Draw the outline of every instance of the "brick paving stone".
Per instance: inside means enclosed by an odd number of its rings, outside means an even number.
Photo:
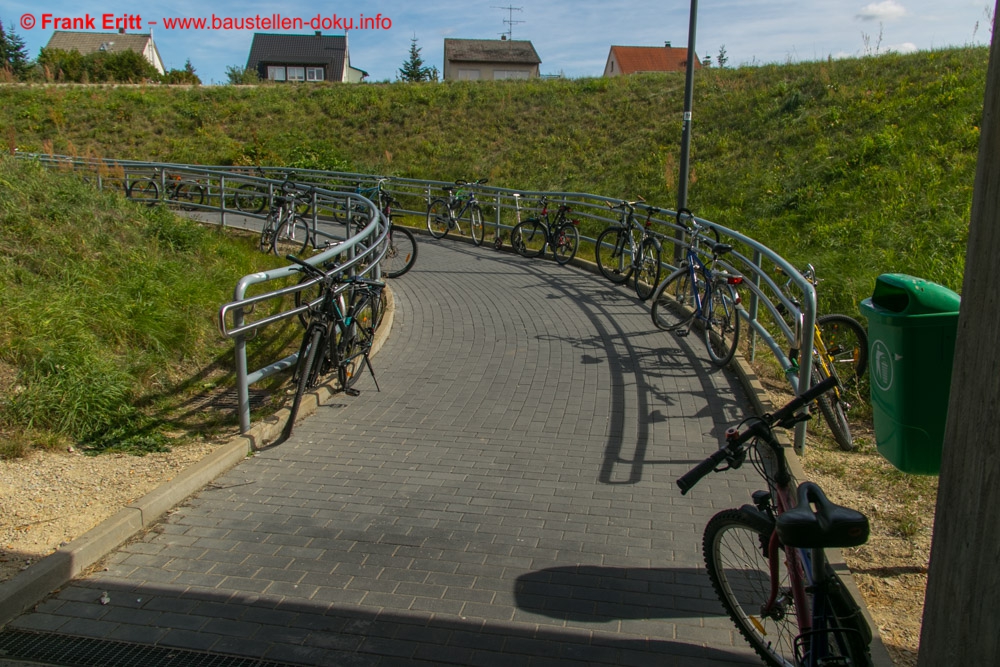
[[[749,410],[735,377],[704,362],[700,341],[678,341],[652,328],[647,311],[628,291],[580,269],[419,236],[420,256],[413,271],[391,283],[397,308],[391,337],[373,361],[382,391],[377,392],[367,374],[358,381],[359,397],[336,395],[298,425],[290,440],[247,459],[165,517],[157,529],[108,558],[109,569],[78,580],[10,627],[116,638],[312,665],[348,664],[670,664],[669,656],[683,656],[685,665],[753,664],[751,655],[730,629],[702,570],[700,546],[703,524],[717,508],[742,505],[757,484],[752,472],[706,481],[704,492],[680,497],[673,480],[716,447],[725,428]],[[94,602],[111,587],[112,611]]]

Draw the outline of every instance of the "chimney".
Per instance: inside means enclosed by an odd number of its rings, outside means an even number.
[[[125,34],[125,29],[123,28],[119,28],[118,31],[119,34]]]
[[[666,41],[665,44],[665,48],[673,48],[671,47],[671,43],[670,41]]]

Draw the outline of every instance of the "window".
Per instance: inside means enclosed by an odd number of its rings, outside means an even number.
[[[306,67],[306,81],[321,81],[325,80],[324,72],[324,68],[320,67]]]
[[[287,68],[287,77],[289,81],[305,81],[305,67],[291,67],[291,66]]]
[[[281,66],[267,66],[267,77],[269,80],[280,81],[285,81],[285,68]]]
[[[476,69],[458,69],[458,80],[480,80],[480,70]]]
[[[511,79],[529,79],[529,72],[517,70],[494,70],[494,80]]]

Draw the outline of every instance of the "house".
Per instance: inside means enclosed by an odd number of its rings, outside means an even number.
[[[530,41],[500,39],[502,40],[444,39],[444,80],[479,80],[524,79],[538,77],[541,60]]]
[[[145,34],[127,34],[121,28],[118,32],[108,33],[64,31],[55,31],[45,48],[54,50],[71,51],[76,51],[83,55],[87,55],[95,52],[112,52],[133,51],[140,54],[148,60],[160,74],[164,74],[165,70],[162,59],[154,42],[152,32]]]
[[[312,35],[254,33],[246,68],[257,71],[262,81],[318,82],[323,81],[357,83],[362,81],[369,73],[351,66],[346,35],[323,35],[319,30]]]
[[[608,77],[644,72],[671,72],[686,71],[687,59],[687,48],[673,48],[670,42],[666,42],[664,47],[622,46],[611,46],[603,76]],[[695,56],[694,68],[701,68],[700,60]]]

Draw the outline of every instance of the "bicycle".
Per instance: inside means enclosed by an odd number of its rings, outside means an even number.
[[[271,207],[266,218],[260,235],[259,246],[262,252],[272,252],[279,256],[290,253],[301,253],[305,251],[311,240],[310,224],[296,212],[296,205],[302,197],[295,184],[286,179],[271,199]]]
[[[572,209],[564,203],[559,205],[553,222],[549,223],[548,198],[544,196],[539,201],[540,214],[536,217],[532,217],[519,223],[511,232],[512,244],[523,257],[530,258],[544,256],[546,247],[551,248],[555,260],[560,264],[567,264],[575,255],[579,245],[578,220],[567,218]]]
[[[392,213],[392,208],[400,204],[383,188],[388,179],[383,177],[377,179],[375,186],[368,188],[363,188],[359,182],[356,189],[357,193],[367,197],[373,201],[385,217],[389,226],[385,251],[381,261],[383,274],[388,278],[397,278],[403,275],[413,267],[417,256],[417,246],[415,238],[412,232],[404,227],[393,224],[392,219],[399,216]],[[366,217],[358,222],[367,222],[367,214],[360,214]]]
[[[254,182],[246,182],[237,186],[233,195],[233,200],[236,208],[243,213],[260,214],[272,201],[272,191],[268,185]],[[296,213],[302,216],[308,215],[312,209],[312,201],[300,200],[295,205]],[[268,174],[260,167],[255,166],[253,175],[263,179],[269,178]],[[294,178],[295,173],[289,173],[283,177],[285,181]]]
[[[853,405],[845,399],[849,387],[860,380],[867,368],[868,354],[868,339],[864,327],[856,320],[844,314],[827,314],[816,317],[813,333],[813,363],[811,377],[814,384],[830,377],[837,378],[837,385],[832,392],[819,397],[818,404],[823,417],[840,449],[844,451],[853,451],[854,445],[847,414]],[[809,263],[801,275],[814,286],[818,285],[815,268]],[[793,348],[788,355],[792,363],[790,372],[797,373],[799,367],[798,350]],[[800,304],[790,293],[791,277],[781,290],[797,308]],[[780,301],[775,308],[783,315],[787,310]],[[783,274],[781,267],[776,267],[777,272]]]
[[[703,536],[703,555],[714,590],[739,631],[766,664],[779,667],[870,667],[872,663],[869,648],[873,636],[860,608],[828,562],[824,549],[854,547],[865,543],[869,535],[868,517],[855,510],[832,503],[817,484],[805,481],[795,489],[782,446],[773,434],[773,427],[788,428],[809,418],[809,413],[794,414],[837,384],[835,378],[827,378],[773,413],[750,419],[726,431],[724,446],[676,481],[684,495],[709,473],[740,468],[748,458],[767,483],[767,489],[752,493],[753,504],[719,512],[708,521]]]
[[[353,387],[360,373],[361,364],[364,363],[371,375],[376,387],[380,391],[370,357],[375,331],[381,322],[382,297],[385,283],[356,276],[345,277],[336,272],[325,272],[292,255],[287,255],[287,259],[300,267],[304,274],[304,282],[315,280],[319,287],[318,297],[308,302],[306,313],[307,324],[300,348],[293,381],[296,385],[296,391],[283,434],[287,438],[291,433],[305,391],[318,385],[320,378],[335,369],[341,389],[348,395],[357,396],[360,392]]]
[[[169,174],[160,169],[155,169],[152,176],[134,180],[130,182],[126,190],[127,197],[131,200],[151,206],[159,202],[159,190],[158,177],[162,176],[164,185],[164,193],[168,201],[182,202],[181,207],[189,210],[204,204],[206,193],[205,186],[196,181],[184,179],[180,174]]]
[[[717,230],[713,229],[716,239],[711,245],[712,259],[708,266],[702,261],[698,251],[704,240],[701,233],[704,229],[687,209],[681,209],[676,215],[679,226],[683,215],[688,217],[690,239],[680,266],[656,287],[652,298],[651,319],[657,327],[682,338],[688,335],[696,322],[702,329],[710,360],[719,367],[729,364],[736,352],[740,331],[740,318],[738,310],[741,300],[736,288],[743,280],[742,276],[734,275],[718,267],[719,258],[733,250],[731,245],[721,243]]]
[[[610,210],[620,209],[619,219],[616,224],[607,228],[597,237],[595,252],[597,265],[602,275],[614,284],[624,284],[632,277],[637,297],[642,301],[648,300],[659,281],[661,268],[661,242],[653,235],[651,217],[661,209],[647,206],[647,218],[641,226],[635,218],[636,205],[645,201],[640,197],[638,201],[622,201],[616,205],[605,202]]]
[[[476,246],[481,246],[484,240],[485,230],[481,208],[475,194],[475,187],[486,183],[487,179],[483,178],[472,182],[457,180],[454,185],[459,189],[449,186],[443,189],[447,194],[447,198],[434,198],[428,203],[426,222],[428,231],[434,239],[443,239],[450,230],[457,228],[460,234],[465,234],[459,222],[468,212],[471,237]]]

